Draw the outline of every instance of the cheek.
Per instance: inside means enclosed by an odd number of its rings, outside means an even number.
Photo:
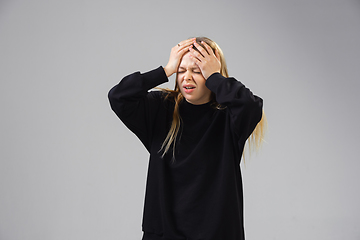
[[[179,72],[176,76],[176,80],[179,84],[180,83],[182,78],[183,78],[183,73],[179,74]]]
[[[202,87],[207,87],[205,86],[206,80],[201,76],[200,78],[200,76],[196,79],[197,85],[200,85]]]

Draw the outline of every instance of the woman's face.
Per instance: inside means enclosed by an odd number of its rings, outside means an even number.
[[[189,57],[190,53],[188,52],[182,57],[177,74],[177,83],[180,90],[183,95],[188,102],[192,104],[197,105],[204,104],[210,101],[211,92],[205,85],[206,80],[203,76],[199,68],[191,58]]]

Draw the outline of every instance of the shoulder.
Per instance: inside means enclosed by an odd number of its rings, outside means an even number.
[[[164,101],[166,100],[167,92],[166,92],[162,90],[151,90],[153,91],[149,91],[147,95],[147,98],[153,100]]]
[[[171,92],[167,92],[166,90],[151,90],[153,91],[149,91],[146,98],[147,98],[147,101],[160,106],[167,108],[175,105],[175,102]]]

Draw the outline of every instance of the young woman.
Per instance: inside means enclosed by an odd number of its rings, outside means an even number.
[[[243,217],[243,199],[241,174],[239,166],[245,143],[249,138],[258,143],[263,132],[262,107],[262,99],[256,96],[240,82],[228,76],[226,64],[222,51],[216,43],[207,38],[195,38],[185,40],[173,47],[167,65],[145,73],[137,72],[127,76],[109,92],[109,98],[112,109],[124,123],[142,142],[150,154],[145,199],[143,221],[143,240],[244,240]],[[167,81],[172,74],[176,74],[175,90],[148,91]]]

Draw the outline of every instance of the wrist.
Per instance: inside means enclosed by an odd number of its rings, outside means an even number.
[[[169,77],[173,74],[169,69],[167,66],[163,68],[165,69],[164,70],[165,72],[167,77]]]
[[[205,77],[206,80],[211,76],[216,73],[220,73],[220,71],[215,71],[209,74]]]

